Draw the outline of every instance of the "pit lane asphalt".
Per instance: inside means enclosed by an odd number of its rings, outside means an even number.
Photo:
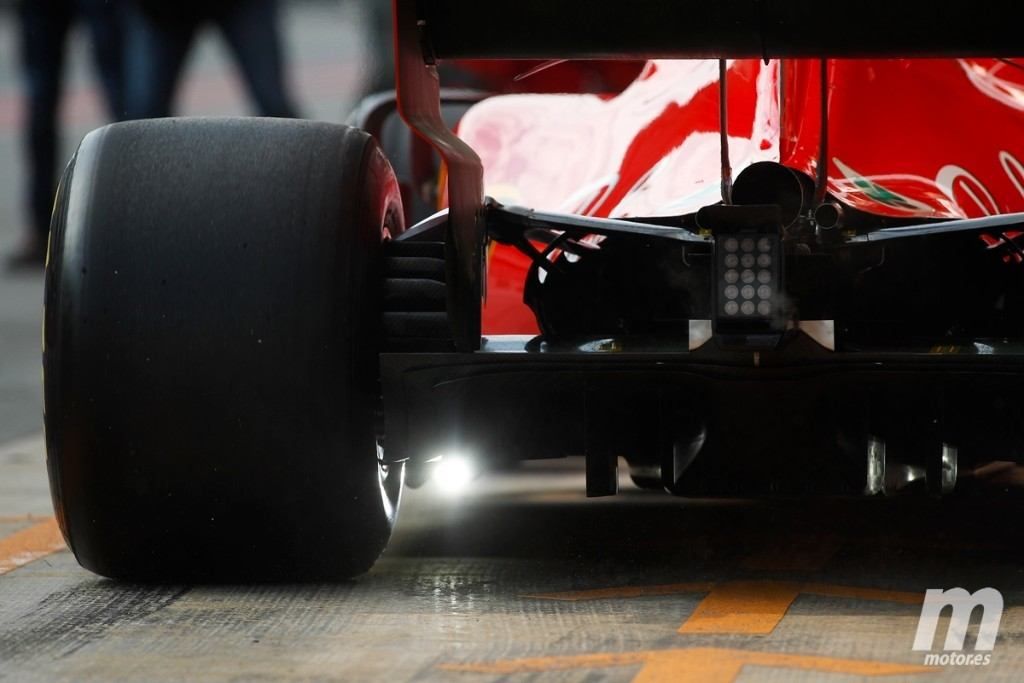
[[[840,681],[884,674],[886,680],[1019,680],[1024,658],[1024,554],[1020,550],[1020,505],[1003,500],[937,502],[932,500],[727,502],[683,501],[634,489],[625,482],[617,499],[586,500],[580,463],[560,460],[482,477],[466,496],[449,497],[430,484],[405,496],[399,527],[385,556],[366,576],[351,582],[302,585],[129,585],[102,579],[78,567],[59,539],[48,503],[41,438],[28,438],[0,449],[0,681],[441,681],[453,683],[579,681]],[[1007,603],[989,666],[923,667],[924,653],[911,651],[924,590],[955,587],[1000,589]],[[976,623],[966,641],[971,652]]]

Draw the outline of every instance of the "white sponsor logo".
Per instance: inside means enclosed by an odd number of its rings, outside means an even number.
[[[914,651],[929,652],[925,657],[925,665],[986,665],[990,663],[1004,607],[1003,595],[997,590],[990,587],[981,589],[972,594],[963,588],[941,589],[927,589],[913,646]],[[948,606],[952,611],[941,654],[931,652],[942,612]],[[963,652],[971,617],[979,606],[982,610],[973,654]]]

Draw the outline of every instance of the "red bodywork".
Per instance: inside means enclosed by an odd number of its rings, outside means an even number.
[[[470,110],[460,123],[459,134],[484,160],[486,194],[504,203],[600,217],[675,215],[693,211],[720,198],[720,178],[718,62],[712,61],[658,61],[648,62],[636,80],[617,96],[575,95],[512,95],[490,98]],[[1024,211],[1024,69],[1002,60],[832,60],[828,68],[828,191],[840,201],[861,210],[892,217],[955,218]],[[729,146],[734,173],[756,161],[775,160],[813,176],[816,171],[820,140],[820,66],[818,60],[735,60],[728,66]],[[521,301],[528,261],[512,248],[495,247],[490,255],[483,323],[485,334],[529,334],[538,331],[532,314]]]

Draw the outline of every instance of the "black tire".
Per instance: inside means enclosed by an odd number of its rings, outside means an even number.
[[[137,580],[282,580],[349,577],[367,571],[386,545],[397,510],[403,467],[383,465],[377,432],[380,251],[382,240],[403,230],[401,201],[392,169],[374,141],[362,131],[330,124],[272,119],[167,119],[114,124],[87,135],[62,180],[55,211],[47,272],[44,365],[48,464],[55,510],[69,545],[82,566],[105,576]]]

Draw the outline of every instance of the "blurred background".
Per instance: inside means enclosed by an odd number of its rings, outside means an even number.
[[[24,52],[24,8],[11,0],[0,0],[0,444],[42,430],[42,407],[40,373],[40,337],[43,276],[41,265],[11,262],[25,250],[27,236],[32,234],[29,162],[27,67]],[[364,6],[363,0],[278,0],[277,11],[285,88],[296,111],[306,117],[342,123],[363,92],[377,86],[378,70],[374,66],[374,18],[373,5]],[[224,33],[212,22],[203,22],[185,58],[172,112],[183,115],[244,115],[258,112]],[[58,135],[56,155],[58,172],[70,157],[83,134],[110,121],[107,103],[95,66],[92,35],[85,21],[78,19],[67,35],[56,120]],[[25,0],[50,11],[48,18],[54,18],[53,0]],[[257,51],[265,56],[265,44],[256,44]],[[167,3],[177,8],[186,3]]]

